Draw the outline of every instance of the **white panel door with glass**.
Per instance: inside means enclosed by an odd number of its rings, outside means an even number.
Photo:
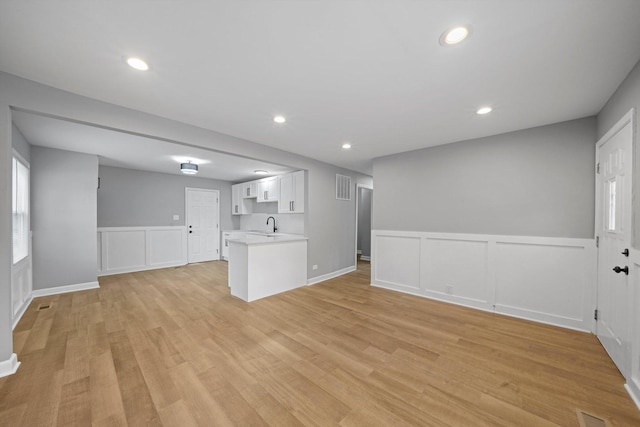
[[[596,176],[596,235],[599,241],[598,258],[597,313],[596,330],[599,339],[625,378],[629,378],[631,367],[631,317],[629,304],[631,300],[629,250],[631,242],[632,186],[632,126],[630,121],[616,126],[597,143],[598,168]]]
[[[217,190],[207,190],[186,188],[186,203],[188,258],[188,262],[191,263],[215,260],[219,260],[219,194]]]

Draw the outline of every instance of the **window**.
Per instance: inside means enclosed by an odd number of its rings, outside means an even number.
[[[29,171],[28,167],[25,163],[14,156],[12,162],[12,215],[13,231],[12,235],[13,245],[13,264],[16,264],[29,255]]]
[[[616,181],[617,180],[613,179],[608,182],[608,186],[607,190],[608,194],[607,219],[607,227],[608,231],[616,231]]]

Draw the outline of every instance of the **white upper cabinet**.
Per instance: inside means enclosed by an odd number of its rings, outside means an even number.
[[[277,177],[272,177],[268,178],[265,178],[257,181],[257,202],[277,202],[279,198],[278,179]]]
[[[251,182],[242,183],[242,197],[245,198],[256,198],[257,196],[257,191],[258,181],[249,181]]]
[[[305,184],[304,171],[299,171],[283,175],[278,177],[278,184],[280,193],[278,203],[278,213],[304,213],[304,200],[305,192],[304,188]]]
[[[252,212],[250,200],[243,198],[243,188],[244,184],[236,184],[232,186],[232,215],[237,215],[253,213]]]

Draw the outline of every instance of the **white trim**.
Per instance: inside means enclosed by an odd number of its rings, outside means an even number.
[[[342,275],[347,274],[356,270],[356,265],[347,267],[336,271],[319,276],[313,277],[307,280],[307,285],[314,285],[318,283],[338,277]]]
[[[91,282],[77,284],[60,286],[56,287],[52,287],[43,289],[34,290],[32,294],[33,298],[73,292],[86,290],[99,288],[99,281]]]
[[[107,270],[109,271],[99,271],[97,275],[99,277],[103,277],[113,275],[145,271],[167,268],[176,267],[187,265],[188,263],[182,262],[156,264],[149,266],[138,266]]]
[[[625,383],[624,387],[639,410],[640,410],[640,387],[639,387],[632,382],[630,383]]]
[[[369,256],[361,256],[360,259],[362,261],[371,261],[371,257]]]
[[[473,234],[372,230],[372,285],[450,303],[581,331],[593,331],[595,326],[593,319],[596,251],[594,239],[540,237],[534,236],[478,235]]]
[[[119,274],[187,265],[187,230],[185,226],[150,226],[148,227],[101,227],[97,229],[98,252],[97,271],[97,276],[100,277],[108,275]],[[160,260],[166,262],[154,262],[153,254],[155,250],[167,249],[167,246],[154,244],[153,236],[160,232],[166,232],[180,231],[180,241],[179,250],[175,257],[169,260],[164,259]],[[140,232],[144,233],[144,242],[126,247],[112,247],[115,243],[111,243],[109,238],[110,233],[126,233],[128,232],[133,233]],[[139,264],[133,264],[133,262],[129,262],[124,265],[120,264],[114,265],[110,263],[109,253],[113,253],[121,253],[129,251],[135,255],[144,252],[143,259],[139,259],[135,256],[129,257],[124,257],[129,261],[134,260],[138,260]]]
[[[19,309],[15,314],[13,319],[12,330],[16,327],[19,322],[29,306],[33,299],[33,292],[30,293],[32,294],[28,296]]]
[[[17,354],[13,352],[8,360],[2,361],[0,363],[0,377],[3,377],[14,374],[18,370],[20,363],[17,358]]]

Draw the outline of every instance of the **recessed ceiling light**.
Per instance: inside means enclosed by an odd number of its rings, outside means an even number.
[[[268,171],[264,170],[255,170],[254,173],[260,175],[264,175],[268,174]]]
[[[350,149],[352,147],[350,143],[344,143],[342,146],[343,149]]]
[[[274,122],[281,124],[286,122],[286,118],[284,116],[278,115],[273,118]]]
[[[457,44],[461,42],[467,38],[470,33],[469,27],[465,26],[459,26],[447,30],[441,35],[440,40],[440,44],[444,46],[448,46]]]
[[[492,110],[492,108],[488,106],[484,107],[482,107],[477,110],[477,114],[480,115],[484,115],[490,113]]]
[[[137,70],[144,71],[148,70],[149,68],[148,64],[143,60],[139,58],[135,57],[129,57],[126,59],[126,63],[133,68]]]

